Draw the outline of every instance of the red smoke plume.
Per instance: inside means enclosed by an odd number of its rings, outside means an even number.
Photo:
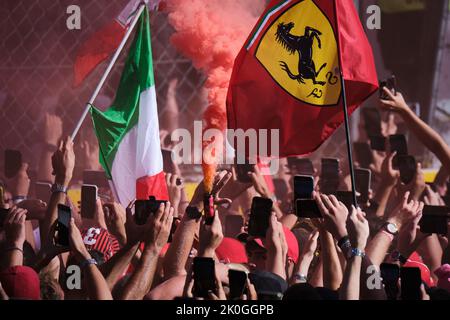
[[[227,124],[225,101],[234,60],[256,22],[265,5],[265,0],[166,0],[164,10],[168,13],[169,21],[176,31],[171,40],[174,45],[182,54],[191,59],[195,67],[204,72],[207,76],[205,87],[208,91],[208,99],[209,105],[203,116],[203,130],[213,128],[225,131]],[[205,188],[207,192],[211,191],[216,165],[203,163]],[[215,150],[212,155],[204,155],[209,157],[217,155],[219,151]],[[211,142],[203,141],[203,148]]]

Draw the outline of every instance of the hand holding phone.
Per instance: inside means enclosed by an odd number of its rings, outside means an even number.
[[[360,197],[361,202],[366,203],[369,201],[369,193],[371,182],[371,172],[369,169],[365,169],[359,168],[360,169],[355,169],[355,177],[356,191],[360,193],[359,199]]]
[[[209,291],[216,291],[216,283],[215,264],[212,258],[199,257],[195,257],[193,261],[193,278],[194,280],[193,293],[195,297],[209,298]]]
[[[151,196],[150,195],[149,200],[136,200],[135,203],[135,213],[134,215],[135,219],[135,223],[138,225],[145,225],[150,215],[154,215],[157,211],[162,203],[166,204],[168,202],[164,200],[156,200],[155,196]]]
[[[309,218],[311,219],[322,218],[322,215],[315,199],[298,199],[295,203],[295,209],[296,215],[300,218]]]
[[[251,210],[249,219],[248,230],[249,235],[261,238],[265,238],[270,222],[270,217],[272,214],[272,209],[273,203],[271,199],[264,198],[260,197],[254,197],[252,201]]]
[[[416,175],[417,171],[417,167],[415,157],[406,155],[402,155],[397,157],[397,165],[400,172],[400,181],[407,185],[413,181]]]
[[[246,293],[246,291],[247,273],[243,271],[233,270],[234,269],[229,269],[228,273],[229,281],[229,286],[230,290],[229,297],[230,300],[236,300],[241,299],[242,295]]]
[[[337,190],[339,186],[340,181],[339,180],[339,159],[333,158],[323,158],[322,161],[322,167],[320,179],[320,189],[321,193],[326,194],[334,194]]]
[[[54,239],[56,245],[62,247],[69,247],[70,242],[69,241],[69,226],[71,218],[71,211],[70,207],[58,203],[58,216],[55,234]]]
[[[312,199],[312,195],[314,190],[314,180],[313,176],[295,176],[294,179],[294,201],[298,200],[299,199]]]
[[[91,185],[83,184],[81,190],[81,214],[82,218],[90,219],[94,219],[97,206],[98,191],[98,187],[95,185]]]
[[[255,171],[254,166],[253,164],[237,164],[235,165],[236,171],[236,177],[239,182],[244,183],[252,183],[252,180],[250,176],[249,177],[249,172],[253,172]]]
[[[425,234],[430,234],[447,235],[448,229],[447,224],[450,217],[450,207],[444,206],[436,206],[424,205],[422,217],[419,223],[421,232]]]

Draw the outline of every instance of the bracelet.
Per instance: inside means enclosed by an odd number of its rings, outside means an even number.
[[[364,260],[365,256],[365,253],[361,250],[357,248],[352,248],[352,249],[349,253],[348,258],[359,257],[363,258]]]
[[[12,201],[13,199],[14,204],[17,204],[27,199],[27,197],[25,196],[13,196]]]
[[[307,283],[307,276],[306,276],[302,274],[294,274],[293,277],[294,280],[299,282],[300,283]]]
[[[97,265],[97,261],[95,259],[91,258],[85,260],[80,263],[80,268],[83,269],[88,266],[91,265]]]
[[[58,184],[54,183],[51,188],[51,192],[54,193],[63,193],[67,194],[67,187],[66,187],[63,185]]]
[[[10,251],[20,251],[23,255],[23,249],[13,246],[15,247],[9,247],[5,249],[3,250],[7,252]]]

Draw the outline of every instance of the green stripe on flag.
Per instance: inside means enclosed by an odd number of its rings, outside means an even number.
[[[100,162],[110,180],[111,178],[112,163],[120,143],[124,137],[138,122],[140,94],[149,88],[154,85],[153,65],[152,56],[149,17],[147,9],[145,9],[142,14],[138,23],[138,27],[125,64],[115,99],[111,107],[107,111],[103,112],[94,107],[90,109],[95,131],[99,142]]]

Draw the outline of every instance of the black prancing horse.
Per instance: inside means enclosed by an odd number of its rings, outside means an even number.
[[[318,43],[318,47],[321,48],[321,43],[320,36],[323,34],[318,30],[307,26],[305,29],[305,34],[302,36],[296,36],[291,34],[290,32],[295,25],[292,21],[288,24],[280,23],[276,33],[276,39],[290,54],[299,53],[298,75],[293,74],[290,70],[286,62],[280,60],[280,66],[288,75],[291,79],[296,80],[300,83],[305,83],[304,79],[311,79],[315,85],[325,85],[326,81],[318,81],[316,80],[323,68],[328,64],[324,63],[317,71],[312,57],[313,51],[312,47],[315,38]]]

